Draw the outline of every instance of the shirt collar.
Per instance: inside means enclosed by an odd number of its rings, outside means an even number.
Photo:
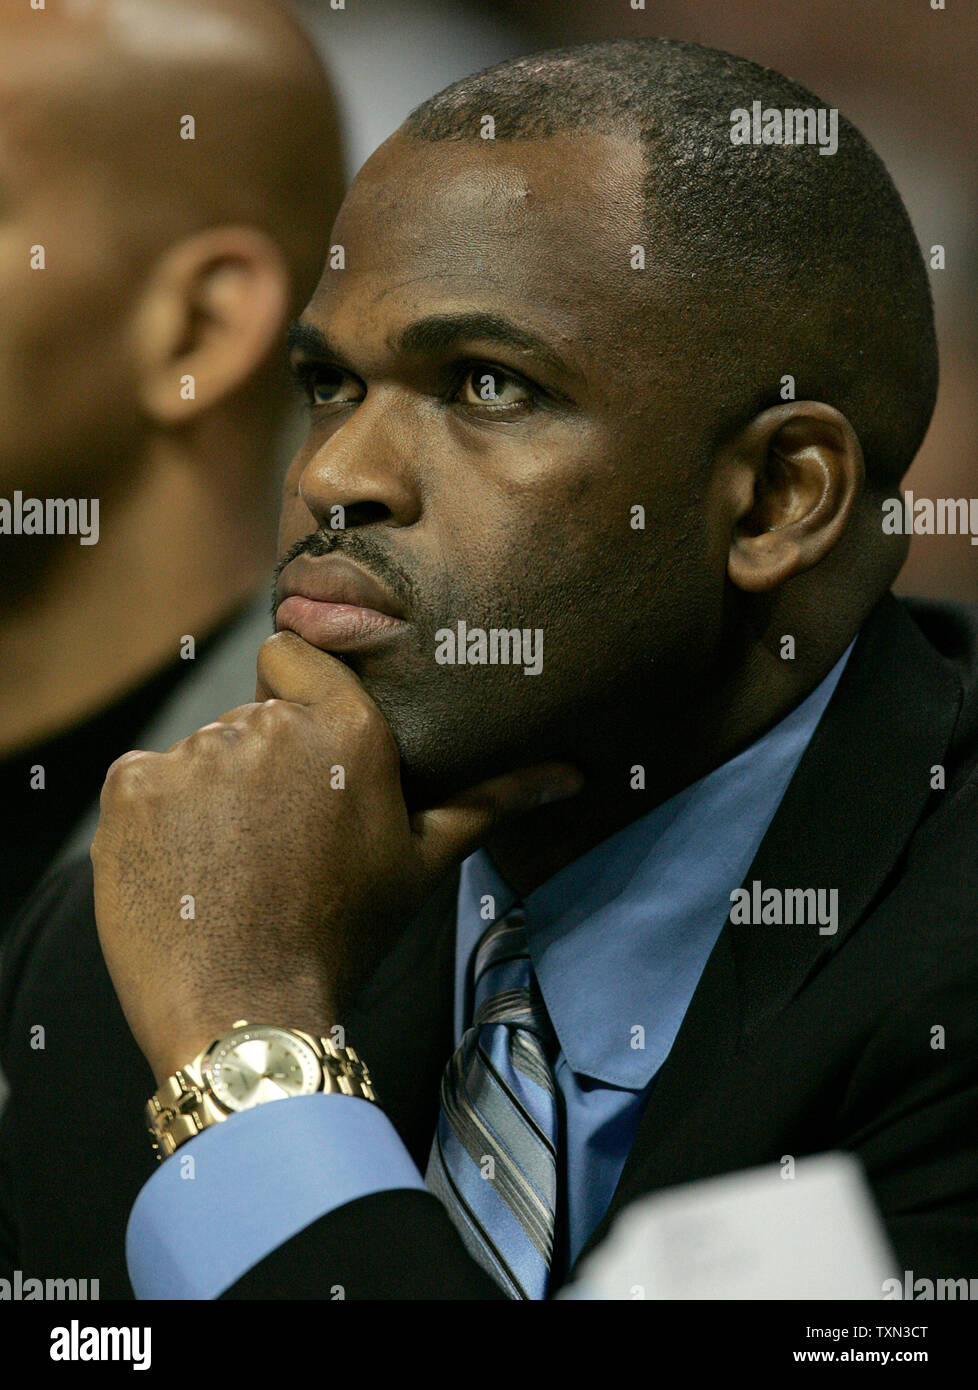
[[[526,897],[524,907],[532,963],[563,1054],[574,1073],[608,1085],[643,1090],[668,1055],[697,982],[730,911],[730,893],[740,886],[844,669],[853,644],[807,699],[750,747],[565,867]],[[484,849],[463,861],[459,886],[455,1028],[459,1040],[472,1011],[467,969],[477,943],[490,922],[504,915],[519,900]]]

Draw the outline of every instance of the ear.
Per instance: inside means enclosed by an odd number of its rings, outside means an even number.
[[[138,366],[140,399],[146,413],[159,424],[170,425],[188,421],[236,393],[265,363],[283,333],[290,302],[290,277],[282,253],[270,237],[255,227],[219,226],[180,241],[156,262],[144,286],[133,323],[134,353]]]
[[[720,473],[729,502],[732,525],[727,571],[731,582],[743,591],[759,593],[775,589],[796,574],[812,568],[838,543],[864,485],[865,469],[861,447],[852,426],[839,411],[821,402],[793,402],[769,409],[756,417],[723,452],[724,466]]]

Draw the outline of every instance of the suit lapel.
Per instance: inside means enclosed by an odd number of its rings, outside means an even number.
[[[604,1235],[616,1212],[640,1194],[683,1180],[683,1159],[675,1140],[682,1117],[703,1081],[716,1071],[716,1059],[730,1053],[787,1004],[861,920],[883,889],[931,796],[931,767],[942,762],[960,709],[961,685],[951,666],[935,652],[897,601],[887,594],[868,619],[835,692],[749,870],[744,886],[838,889],[838,931],[821,936],[815,926],[725,924],[670,1053],[661,1068],[609,1210],[581,1254],[586,1254]]]

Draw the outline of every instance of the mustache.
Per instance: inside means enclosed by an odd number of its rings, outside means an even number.
[[[339,554],[350,559],[383,583],[403,605],[409,614],[413,608],[415,588],[411,577],[399,566],[372,540],[359,531],[334,531],[321,528],[296,543],[277,561],[273,576],[271,605],[273,621],[277,610],[277,586],[281,574],[290,563],[301,556],[317,558],[333,554]]]

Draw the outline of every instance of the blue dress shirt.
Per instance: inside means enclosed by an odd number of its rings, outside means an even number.
[[[742,882],[846,664],[851,646],[817,688],[781,722],[740,754],[567,866],[523,900],[532,962],[560,1047],[554,1070],[566,1113],[564,1184],[567,1265],[575,1259],[610,1203],[656,1074],[668,1054],[717,938],[730,912],[731,894]],[[376,1191],[424,1187],[424,1181],[386,1115],[370,1101],[316,1094],[254,1107],[204,1131],[164,1164],[145,1184],[134,1205],[127,1233],[127,1258],[133,1287],[140,1298],[215,1298],[287,1239],[333,1209]],[[471,964],[480,934],[518,900],[481,849],[462,864],[458,903],[455,1005],[456,1043],[471,1017]]]

